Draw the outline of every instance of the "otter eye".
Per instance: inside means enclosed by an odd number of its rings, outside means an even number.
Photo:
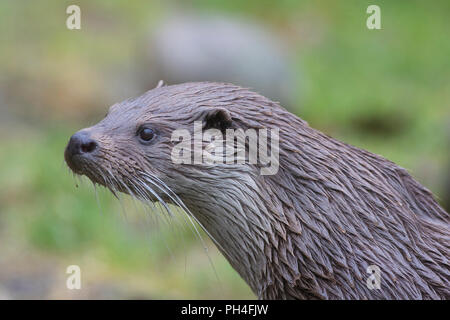
[[[154,132],[152,129],[148,128],[141,128],[140,130],[139,128],[138,134],[141,140],[148,142],[148,141],[152,140],[154,136]]]

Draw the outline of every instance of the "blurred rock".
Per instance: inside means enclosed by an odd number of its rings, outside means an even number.
[[[198,15],[182,13],[183,15],[176,15],[162,21],[157,27],[152,30],[146,54],[148,61],[149,69],[153,72],[146,72],[143,76],[147,89],[153,87],[161,79],[170,84],[192,81],[210,81],[229,82],[253,89],[273,100],[278,101],[287,108],[293,105],[298,88],[297,83],[298,76],[294,72],[290,65],[288,52],[277,36],[256,23],[236,18],[216,15]]]
[[[0,300],[11,300],[12,298],[6,291],[6,289],[5,289],[0,286]]]

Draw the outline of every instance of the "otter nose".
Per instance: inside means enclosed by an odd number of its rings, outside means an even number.
[[[91,139],[89,133],[85,131],[81,131],[76,133],[70,138],[67,148],[67,151],[71,156],[79,154],[86,154],[91,153],[97,149],[98,145],[98,144],[95,140]]]

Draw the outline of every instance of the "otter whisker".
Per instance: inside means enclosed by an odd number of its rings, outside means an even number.
[[[213,241],[217,246],[223,250],[218,242],[206,229],[191,212],[184,203],[162,180],[155,176],[145,173],[146,180],[151,183],[158,188],[163,192],[179,207],[183,209],[201,242],[210,263],[212,267],[216,277],[220,284],[220,280],[217,271],[214,266],[213,262],[208,252],[209,250],[203,238],[197,228],[195,224],[192,220],[192,218],[197,222],[204,231]],[[151,179],[157,180],[162,186],[155,182]],[[182,215],[183,217],[186,215]]]
[[[102,207],[101,206],[98,192],[97,185],[93,182],[95,198],[96,198],[97,205],[99,208],[100,214],[103,215]]]
[[[157,209],[155,205],[146,194],[139,186],[138,184],[133,182],[129,180],[130,186],[123,182],[115,178],[115,177],[108,168],[109,178],[105,177],[107,181],[108,188],[117,191],[115,185],[120,188],[125,189],[132,199],[136,209],[138,212],[137,206],[135,201],[136,199],[140,200],[143,204],[148,206],[144,206],[144,210],[150,206],[152,206],[155,210]],[[174,255],[171,249],[165,240],[163,238],[163,241],[172,259],[174,259]],[[145,215],[147,224],[149,223],[148,218],[150,216],[158,217],[158,215]],[[123,212],[125,212],[125,209],[122,203],[121,204]],[[121,198],[117,197],[120,202],[121,202]],[[161,208],[160,211],[164,211]]]
[[[121,182],[115,178],[115,177],[112,173],[109,168],[105,168],[105,169],[109,175],[109,179],[106,178],[108,178],[105,174],[105,185],[110,191],[114,196],[114,197],[120,201],[120,199],[118,195],[119,191],[119,190],[116,189],[115,185],[120,186]]]
[[[172,211],[166,202],[159,196],[157,192],[156,192],[150,187],[147,184],[143,183],[143,187],[151,193],[163,206],[165,210],[171,218],[175,215],[173,213]]]
[[[179,205],[177,203],[175,199],[163,189],[156,183],[153,181],[149,181],[151,180],[147,181],[149,182],[153,185],[157,186],[159,190],[160,190],[176,205],[175,210],[175,211],[179,213],[184,209],[181,209]],[[184,215],[183,214],[179,214],[183,217],[184,219]],[[183,227],[184,229],[184,225],[180,225]],[[148,179],[150,178],[149,177],[145,177]],[[150,188],[148,185],[146,186]],[[186,219],[185,222],[187,222]],[[143,183],[145,183],[144,181]]]
[[[223,249],[218,242],[206,229],[202,224],[192,213],[189,209],[184,203],[162,180],[157,177],[146,174],[148,181],[152,183],[156,186],[162,191],[166,193],[174,203],[180,207],[185,211],[188,218],[194,227],[196,232],[200,238],[203,243],[205,250],[208,250],[201,236],[192,220],[192,218],[197,222],[204,231],[213,241],[219,248]],[[158,181],[167,190],[165,190],[158,184],[151,180],[152,178]]]

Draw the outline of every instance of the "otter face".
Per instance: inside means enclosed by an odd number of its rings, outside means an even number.
[[[156,185],[156,180],[164,179],[162,173],[168,170],[167,164],[170,160],[170,130],[161,119],[157,120],[153,119],[151,106],[145,107],[137,101],[128,100],[110,108],[107,116],[94,126],[80,130],[71,137],[65,150],[64,156],[67,164],[74,173],[87,176],[91,181],[109,188],[113,193],[117,191],[127,193],[143,200],[156,200],[159,192],[149,193],[146,186],[150,184],[149,179]]]
[[[99,184],[109,188],[115,195],[116,191],[127,193],[142,200],[174,202],[175,197],[182,196],[183,192],[198,193],[198,189],[208,176],[206,167],[199,169],[197,165],[180,164],[173,161],[172,149],[179,141],[173,141],[173,133],[180,129],[193,133],[194,120],[204,124],[204,129],[218,128],[222,130],[231,125],[231,116],[223,109],[213,108],[209,105],[198,106],[191,96],[185,96],[188,91],[182,90],[177,93],[177,86],[154,89],[135,99],[130,99],[112,106],[106,117],[94,126],[80,130],[70,138],[64,153],[66,163],[75,174],[85,175],[95,184]],[[204,175],[204,181],[195,178]],[[207,184],[204,188],[211,188],[211,184]]]
[[[205,200],[207,194],[213,199],[224,190],[235,186],[237,181],[251,181],[246,177],[264,174],[261,165],[250,162],[262,154],[254,146],[262,146],[256,132],[249,134],[247,144],[245,135],[252,130],[261,128],[259,122],[260,106],[270,106],[269,102],[258,95],[232,85],[212,83],[188,83],[180,85],[156,88],[139,97],[113,105],[104,119],[92,127],[83,129],[72,136],[65,150],[65,160],[74,173],[87,176],[92,182],[105,186],[113,192],[124,192],[145,201],[165,201],[174,203],[176,198],[191,202],[198,202],[200,193]],[[250,157],[248,151],[252,151],[254,158]],[[242,134],[241,139],[233,134]],[[270,149],[276,150],[275,146],[271,144]],[[231,130],[231,139],[227,136]],[[278,141],[272,137],[271,141]]]

